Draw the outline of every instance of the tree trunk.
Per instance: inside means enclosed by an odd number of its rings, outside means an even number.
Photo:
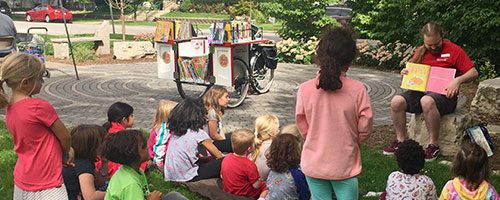
[[[125,7],[124,0],[121,0],[120,3],[121,4],[120,9],[121,15],[122,31],[122,41],[125,41],[125,22],[124,7]]]

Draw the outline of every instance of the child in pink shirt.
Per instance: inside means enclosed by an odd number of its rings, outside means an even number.
[[[176,102],[168,100],[160,100],[158,105],[153,127],[152,127],[148,141],[148,150],[153,166],[155,166],[163,172],[164,163],[168,142],[171,136],[170,131],[168,128],[168,119],[172,110],[177,104]]]
[[[14,149],[18,157],[14,170],[14,192],[13,199],[22,199],[26,198],[35,199],[69,199],[63,182],[62,171],[63,164],[68,165],[73,165],[73,151],[70,151],[70,143],[71,139],[67,129],[58,116],[55,110],[50,103],[42,99],[32,97],[40,92],[43,82],[43,77],[48,77],[48,71],[46,71],[44,64],[37,58],[29,54],[13,53],[6,58],[0,69],[0,87],[1,91],[0,100],[0,108],[6,108],[6,125],[12,135],[14,144]],[[13,90],[9,101],[4,92],[3,87],[3,82]],[[65,154],[66,160],[63,161],[63,154]]]
[[[336,28],[325,33],[319,42],[316,52],[317,60],[320,70],[316,78],[305,82],[300,85],[297,96],[296,113],[296,122],[301,134],[305,138],[301,158],[301,167],[309,185],[313,199],[332,199],[332,192],[335,192],[337,199],[358,199],[358,182],[356,177],[361,171],[360,145],[371,133],[373,116],[370,99],[363,83],[350,79],[346,75],[349,66],[356,54],[356,44],[350,34],[341,28]]]

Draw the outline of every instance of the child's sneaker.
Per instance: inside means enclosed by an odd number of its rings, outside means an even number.
[[[429,144],[426,149],[425,152],[425,161],[428,162],[433,161],[437,158],[440,153],[440,149],[439,146],[433,144]]]
[[[385,147],[383,150],[383,154],[386,155],[393,155],[398,148],[398,146],[402,143],[397,140],[394,140],[393,142],[388,145],[390,146]]]

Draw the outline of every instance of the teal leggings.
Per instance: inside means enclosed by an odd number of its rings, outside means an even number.
[[[312,196],[312,200],[331,200],[333,196],[333,192],[335,192],[336,198],[340,200],[358,200],[358,181],[357,177],[341,180],[327,180],[314,178],[306,176],[306,179]]]

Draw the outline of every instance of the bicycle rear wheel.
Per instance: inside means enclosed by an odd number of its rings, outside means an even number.
[[[253,72],[252,74],[253,78],[252,83],[252,88],[260,94],[267,93],[270,89],[272,85],[274,78],[274,70],[276,69],[271,69],[265,66],[265,59],[263,55],[264,54],[256,54],[251,60]]]
[[[177,88],[179,94],[183,99],[187,97],[189,97],[197,99],[197,98],[201,98],[212,85],[205,85],[191,84],[179,82],[176,82]]]
[[[230,98],[228,106],[229,108],[233,108],[238,106],[242,103],[246,96],[248,92],[249,86],[249,74],[245,62],[238,58],[234,58],[233,69],[233,78],[234,82],[233,87],[229,88],[228,87],[229,98]]]

